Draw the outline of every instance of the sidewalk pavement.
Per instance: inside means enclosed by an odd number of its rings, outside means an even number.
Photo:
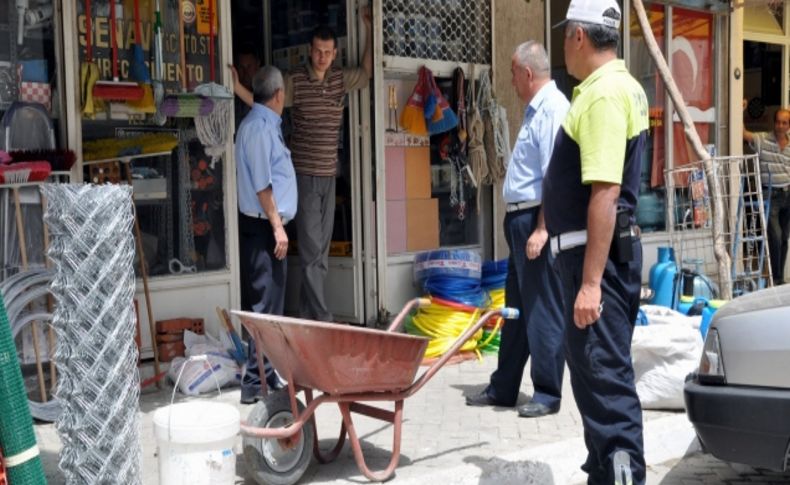
[[[395,477],[390,483],[405,484],[443,483],[448,484],[569,484],[586,483],[586,476],[579,468],[586,456],[580,417],[573,399],[567,373],[564,385],[562,407],[559,413],[536,419],[519,418],[513,408],[468,407],[463,396],[481,391],[496,366],[496,357],[489,356],[480,361],[468,361],[445,367],[419,392],[405,401],[401,456]],[[693,430],[683,412],[644,411],[648,483],[682,484],[715,482],[693,481],[700,474],[695,470],[677,475],[677,481],[662,480],[674,471],[687,453],[699,455]],[[143,481],[146,485],[158,483],[158,465],[152,419],[154,410],[170,402],[171,386],[161,390],[142,394],[141,399]],[[374,471],[387,465],[392,447],[392,425],[354,414],[355,423],[369,467]],[[331,464],[320,465],[313,461],[300,483],[343,484],[369,482],[357,469],[350,447],[347,443],[338,459]],[[38,424],[36,430],[49,483],[53,485],[64,483],[62,474],[56,469],[60,442],[53,424]],[[340,413],[335,405],[323,405],[317,409],[316,419],[318,436],[323,449],[333,446],[341,423]],[[220,397],[206,397],[238,406],[244,419],[253,406],[239,406],[239,388],[225,391]],[[237,456],[237,483],[248,483],[243,457]],[[519,402],[525,402],[532,390],[526,379]],[[234,452],[242,451],[239,438]],[[187,400],[177,394],[176,401]],[[391,410],[392,404],[383,403]]]

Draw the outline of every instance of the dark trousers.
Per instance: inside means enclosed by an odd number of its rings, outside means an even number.
[[[773,279],[775,284],[784,284],[784,269],[786,264],[788,248],[788,238],[790,238],[790,191],[781,191],[774,189],[771,196],[770,213],[768,219],[768,238],[770,254],[770,261]]]
[[[506,306],[520,309],[520,317],[516,320],[506,320],[502,328],[497,370],[492,374],[487,392],[494,399],[504,404],[515,405],[527,360],[532,357],[530,374],[534,388],[533,400],[552,408],[560,405],[564,366],[563,347],[563,319],[560,281],[553,267],[549,244],[545,245],[540,256],[532,261],[526,257],[526,242],[536,227],[539,207],[529,209],[507,213],[504,222],[504,230],[510,251],[506,284]]]
[[[298,212],[296,220],[298,247],[302,275],[299,298],[300,302],[299,315],[303,318],[325,321],[332,321],[332,315],[325,301],[324,287],[328,269],[328,256],[333,230],[336,199],[336,180],[334,176],[329,177],[297,175],[298,195]]]
[[[239,234],[241,293],[241,306],[244,311],[283,315],[287,267],[286,259],[279,260],[274,257],[275,240],[271,224],[266,220],[249,217],[239,213]],[[255,342],[250,338],[246,373],[242,381],[242,388],[253,389],[258,393],[261,385]],[[269,363],[265,360],[265,373],[267,380],[274,377],[274,373]]]
[[[574,394],[583,422],[585,442],[588,450],[588,457],[582,468],[588,475],[588,484],[614,484],[613,458],[618,449],[629,453],[634,483],[641,484],[645,482],[645,467],[643,443],[641,406],[636,392],[631,357],[631,344],[634,322],[638,313],[641,282],[642,250],[640,241],[636,239],[633,243],[634,261],[623,264],[614,264],[611,259],[607,262],[601,283],[603,309],[598,321],[581,331],[573,322],[573,308],[582,280],[585,245],[557,254],[557,266],[560,273],[565,301],[565,349]]]

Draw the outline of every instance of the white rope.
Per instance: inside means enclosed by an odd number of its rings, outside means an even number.
[[[213,169],[224,153],[226,143],[231,132],[232,99],[213,99],[214,103],[213,111],[209,115],[195,117],[195,124],[198,138],[205,148],[206,154],[212,158],[211,163],[211,168]]]

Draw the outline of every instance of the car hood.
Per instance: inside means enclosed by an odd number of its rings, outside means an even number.
[[[784,285],[779,287],[766,289],[740,297],[723,306],[714,315],[711,328],[716,328],[719,334],[727,384],[783,388],[790,388],[790,342],[790,285]]]

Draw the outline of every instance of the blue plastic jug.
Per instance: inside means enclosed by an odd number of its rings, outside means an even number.
[[[673,307],[673,303],[677,303],[674,298],[675,278],[677,271],[677,265],[675,261],[674,251],[672,247],[658,247],[658,261],[651,268],[649,275],[649,283],[650,287],[653,291],[653,297],[650,304]]]

